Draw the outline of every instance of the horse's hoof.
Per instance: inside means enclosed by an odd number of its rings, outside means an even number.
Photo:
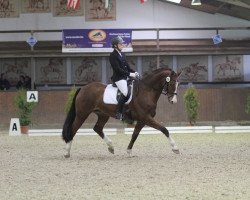
[[[179,149],[172,149],[173,152],[177,154],[181,154],[180,153]]]
[[[69,158],[70,156],[70,154],[65,154],[64,156],[65,158]]]
[[[127,153],[131,158],[132,156],[132,149],[127,149]]]
[[[114,148],[112,147],[108,147],[108,151],[113,154],[114,154]]]

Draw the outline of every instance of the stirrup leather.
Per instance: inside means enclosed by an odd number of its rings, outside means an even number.
[[[118,112],[117,112],[115,116],[115,118],[122,121],[123,119],[123,114]]]

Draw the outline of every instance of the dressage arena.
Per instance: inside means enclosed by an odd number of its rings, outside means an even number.
[[[105,143],[97,136],[76,136],[72,146],[71,157],[67,159],[63,157],[65,145],[60,136],[34,137],[26,135],[12,137],[6,132],[0,134],[0,148],[1,154],[0,171],[0,200],[24,199],[54,199],[62,200],[77,199],[176,199],[194,200],[198,199],[213,200],[218,199],[233,200],[237,199],[244,200],[250,199],[250,133],[224,134],[213,133],[209,134],[172,134],[181,151],[180,155],[172,153],[168,140],[163,134],[149,135],[140,135],[133,148],[133,156],[129,158],[125,150],[132,135],[119,134],[109,136],[115,146],[115,154],[110,154]]]

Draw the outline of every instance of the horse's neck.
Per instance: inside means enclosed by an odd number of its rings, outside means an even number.
[[[157,73],[150,76],[150,75],[146,77],[146,78],[141,81],[142,87],[142,89],[151,93],[153,98],[156,100],[158,100],[162,92],[163,87],[163,83],[162,80],[164,77],[164,71],[161,71]]]
[[[161,92],[163,87],[162,80],[166,75],[166,71],[169,71],[170,73],[170,70],[164,70],[162,69],[157,72],[158,73],[152,74],[148,76],[143,80],[144,84],[151,88],[154,88],[156,90],[160,90]]]
[[[145,102],[147,104],[152,102],[157,103],[158,100],[161,94],[162,93],[158,91],[160,90],[156,90],[149,86],[148,83],[146,85],[144,81],[139,81],[141,82],[136,82],[134,85],[134,91],[133,89],[134,96],[133,98],[135,99],[140,98],[138,99],[142,99],[146,100],[142,102]]]

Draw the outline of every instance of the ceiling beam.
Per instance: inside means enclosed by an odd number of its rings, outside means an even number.
[[[247,4],[239,0],[216,0],[224,3],[226,3],[231,4],[237,6],[245,8],[250,9],[250,5]]]
[[[202,5],[198,6],[191,5],[191,0],[182,0],[180,4],[177,4],[177,5],[192,9],[208,13],[213,14],[215,14],[217,10],[216,11],[216,7],[214,7],[214,6],[202,3]]]
[[[222,14],[231,16],[247,20],[250,20],[249,12],[250,7],[250,3],[249,4],[242,0],[212,0],[214,1],[208,0],[203,0],[201,6],[192,6],[191,4],[191,0],[182,0],[180,4],[176,4],[174,5],[180,6],[204,12],[212,14],[220,13]],[[230,4],[231,8],[228,7]],[[248,1],[250,2],[250,0],[246,0]],[[166,2],[168,1],[163,1]]]

